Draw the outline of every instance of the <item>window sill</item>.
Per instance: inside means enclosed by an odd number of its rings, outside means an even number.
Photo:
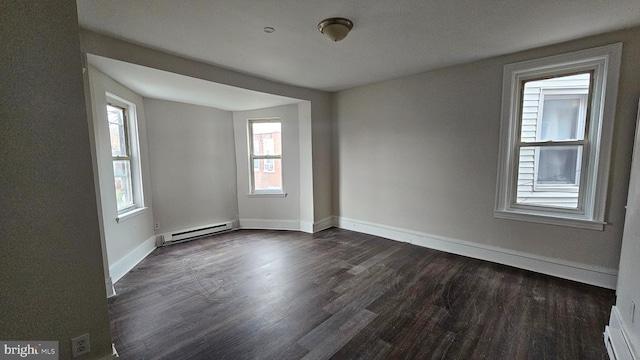
[[[544,224],[564,226],[592,230],[603,231],[606,224],[606,222],[575,217],[565,217],[555,216],[550,214],[524,211],[502,210],[494,210],[494,218],[513,220],[524,221]]]
[[[136,208],[118,215],[117,219],[116,217],[116,223],[120,223],[127,220],[137,216],[143,213],[147,210],[147,207],[144,207],[140,208]]]
[[[280,193],[249,193],[245,195],[250,198],[285,198],[287,195],[287,193],[283,193],[279,192]]]

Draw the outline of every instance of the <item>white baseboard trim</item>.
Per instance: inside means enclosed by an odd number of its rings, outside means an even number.
[[[638,357],[634,355],[629,343],[620,319],[620,316],[616,306],[613,306],[611,312],[609,325],[605,327],[604,338],[605,345],[610,359],[613,360],[638,360]]]
[[[147,256],[156,248],[156,236],[154,235],[146,240],[122,259],[109,266],[110,274],[114,284],[115,283]]]
[[[314,223],[313,226],[313,233],[316,233],[332,227],[333,227],[334,220],[332,219],[335,217],[330,216]]]
[[[107,299],[116,295],[115,288],[114,289],[112,278],[109,276],[107,276],[105,280],[106,291],[107,293]]]
[[[240,219],[240,229],[254,229],[277,230],[285,230],[300,231],[301,225],[299,220],[283,220],[261,219]]]
[[[308,233],[314,233],[333,227],[334,218],[331,216],[314,223],[304,221],[292,220],[282,220],[260,219],[239,219],[239,229],[256,229],[279,230],[283,230],[300,231]]]
[[[568,261],[540,256],[512,250],[434,235],[341,217],[334,217],[334,225],[341,228],[382,237],[398,241],[411,243],[420,246],[450,253],[493,262],[562,278],[615,290],[617,283],[617,270],[581,264]]]
[[[300,228],[299,230],[306,233],[313,233],[314,231],[314,225],[312,222],[300,221]]]

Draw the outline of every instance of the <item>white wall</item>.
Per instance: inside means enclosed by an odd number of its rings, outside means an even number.
[[[237,220],[238,214],[236,183],[236,164],[234,144],[232,113],[214,108],[146,98],[144,102],[148,120],[147,124],[155,221],[160,223],[160,230],[155,230],[157,234],[181,230],[204,225]]]
[[[249,111],[233,112],[233,118],[237,167],[238,208],[241,228],[264,228],[300,230],[300,166],[299,119],[298,104]],[[247,133],[248,119],[280,118],[282,122],[282,143],[283,187],[287,197],[257,196],[249,196],[250,186]]]
[[[467,247],[490,251],[495,255],[516,254],[517,265],[524,266],[524,261],[537,260],[541,271],[556,265],[568,265],[571,271],[588,273],[598,277],[608,278],[602,286],[614,286],[620,252],[637,98],[640,93],[640,65],[638,53],[640,48],[640,27],[558,45],[429,72],[334,93],[334,213],[344,219],[353,219],[356,229],[364,223],[395,228],[405,232],[409,241],[412,232],[454,248],[461,242]],[[620,85],[614,134],[606,227],[604,232],[497,219],[493,217],[499,142],[502,71],[505,64],[613,43],[624,41]]]
[[[633,156],[632,173],[629,188],[628,205],[622,246],[617,293],[617,298],[615,308],[622,324],[622,329],[626,335],[631,348],[637,359],[640,355],[640,275],[640,223],[640,129],[636,128],[636,139]],[[640,127],[640,113],[639,111],[638,125]]]
[[[322,226],[321,221],[314,221],[314,193],[313,150],[313,138],[311,112],[311,103],[308,101],[304,101],[298,104],[299,149],[300,163],[300,230],[311,233],[323,230],[331,225]],[[323,141],[328,141],[328,138]]]
[[[0,196],[2,211],[0,218],[0,340],[40,340],[59,341],[59,359],[70,359],[70,339],[88,332],[91,338],[91,352],[85,359],[106,359],[111,353],[111,337],[108,317],[94,181],[79,46],[76,1],[69,0],[52,2],[15,1],[3,2],[0,14],[0,36],[3,40],[3,49],[0,53],[0,76],[3,85],[0,91],[0,117],[2,124],[0,135],[0,181],[3,186]]]
[[[149,166],[145,109],[142,97],[116,82],[95,68],[90,65],[89,70],[89,78],[91,90],[93,117],[93,126],[95,141],[99,181],[100,198],[102,206],[102,218],[109,266],[114,283],[140,259],[126,260],[144,244],[154,243],[152,200]],[[136,110],[141,166],[142,184],[145,209],[137,215],[120,221],[116,220],[118,216],[114,183],[109,131],[106,112],[107,92],[124,99],[136,105]]]

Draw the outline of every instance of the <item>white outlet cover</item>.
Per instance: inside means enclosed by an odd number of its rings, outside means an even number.
[[[88,332],[75,338],[71,339],[71,344],[72,358],[76,358],[82,355],[86,354],[90,352],[90,338]]]

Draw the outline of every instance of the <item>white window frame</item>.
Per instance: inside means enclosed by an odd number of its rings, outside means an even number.
[[[283,147],[284,147],[282,134],[283,126],[282,120],[279,118],[261,118],[259,119],[249,119],[247,122],[248,132],[248,136],[247,138],[248,142],[250,181],[250,191],[249,195],[264,195],[268,196],[272,195],[277,196],[281,196],[285,195],[284,188],[284,174],[283,170],[284,166],[282,159]],[[264,155],[257,155],[254,153],[253,132],[252,123],[280,123],[281,128],[280,139],[280,154]],[[281,189],[257,190],[255,188],[255,171],[256,169],[253,164],[255,160],[263,160],[262,164],[263,172],[270,173],[275,173],[275,160],[274,163],[274,167],[273,171],[266,171],[266,161],[280,159],[280,168],[282,184]]]
[[[610,45],[549,57],[505,65],[503,71],[503,84],[500,145],[497,180],[496,201],[494,214],[496,218],[524,221],[597,230],[603,230],[606,223],[604,219],[606,203],[612,137],[616,103],[622,42]],[[591,91],[585,138],[583,144],[581,181],[577,209],[571,209],[539,205],[517,204],[517,185],[519,155],[517,150],[520,133],[520,117],[522,105],[522,90],[524,82],[536,79],[580,73],[592,71]],[[536,146],[536,142],[527,145]]]
[[[111,93],[106,93],[106,103],[110,105],[125,109],[125,127],[128,150],[128,160],[130,161],[133,205],[117,211],[116,221],[119,222],[136,215],[145,209],[142,180],[140,157],[139,136],[137,122],[136,104]],[[111,153],[110,141],[109,143],[109,152]],[[118,158],[112,157],[114,162]],[[112,174],[114,178],[116,174]]]

